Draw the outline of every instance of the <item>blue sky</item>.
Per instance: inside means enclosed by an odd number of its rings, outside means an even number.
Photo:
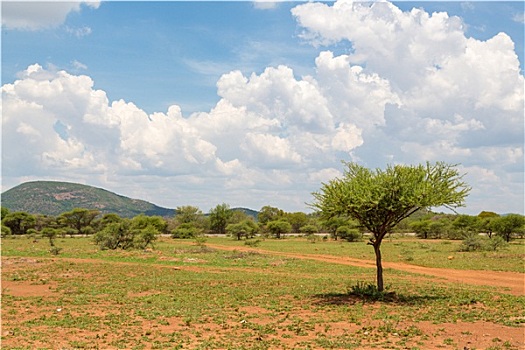
[[[475,214],[484,209],[499,212],[523,212],[523,83],[524,3],[520,2],[401,2],[374,4],[333,2],[308,4],[301,2],[258,3],[243,2],[108,2],[84,4],[2,2],[2,62],[3,116],[2,191],[27,180],[48,179],[83,182],[165,206],[195,205],[206,211],[220,202],[257,209],[269,204],[289,211],[305,211],[320,183],[341,174],[341,160],[356,161],[369,167],[383,167],[388,163],[413,163],[441,161],[459,164],[473,190],[463,211]]]

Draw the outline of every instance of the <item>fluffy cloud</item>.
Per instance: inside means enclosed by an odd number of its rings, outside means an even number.
[[[2,25],[9,29],[34,30],[38,30],[61,25],[65,20],[68,14],[72,12],[79,12],[83,5],[96,9],[100,6],[100,1],[79,2],[43,2],[33,1],[29,2],[17,1],[5,1],[1,3],[2,9]],[[91,31],[87,26],[79,29],[69,28],[76,35],[87,35]]]
[[[295,7],[292,12],[303,30],[302,37],[315,45],[336,44],[351,48],[346,55],[336,55],[327,49],[319,50],[318,57],[312,57],[315,74],[298,77],[292,68],[282,65],[268,67],[259,74],[244,75],[239,69],[223,74],[217,82],[219,101],[211,110],[184,116],[179,106],[173,105],[165,112],[148,113],[128,100],[109,101],[105,91],[95,89],[93,80],[89,76],[49,70],[35,64],[20,72],[18,81],[2,86],[3,142],[5,151],[3,160],[4,178],[15,179],[46,176],[86,182],[170,206],[189,204],[207,209],[221,202],[258,208],[268,204],[291,210],[303,210],[320,183],[341,174],[340,160],[356,160],[370,167],[384,167],[386,163],[415,163],[440,160],[462,164],[462,170],[468,172],[467,181],[475,188],[469,200],[469,211],[523,211],[523,125],[524,83],[512,40],[503,32],[485,41],[466,37],[461,19],[442,13],[429,14],[420,9],[404,12],[387,2],[367,4],[358,2],[339,1],[333,4],[309,3]],[[134,176],[134,182],[124,181],[128,176]],[[499,200],[493,205],[491,196]]]
[[[334,153],[349,153],[362,144],[361,130],[354,124],[331,114],[328,103],[316,81],[311,77],[296,79],[289,67],[269,68],[261,74],[247,78],[235,71],[224,75],[218,82],[218,90],[222,98],[212,110],[183,117],[180,106],[172,105],[166,113],[158,112],[149,114],[131,102],[120,100],[109,102],[105,91],[94,89],[94,81],[86,75],[76,75],[63,71],[47,70],[36,63],[20,73],[18,81],[2,86],[4,143],[11,152],[2,160],[7,178],[33,174],[64,178],[70,176],[76,180],[88,177],[87,183],[130,176],[140,176],[145,179],[188,177],[188,181],[204,186],[229,189],[233,196],[249,187],[256,191],[295,187],[315,189],[319,184],[307,175],[338,159]],[[259,200],[271,200],[273,196],[269,191]]]
[[[292,12],[303,29],[302,38],[317,46],[346,43],[351,49],[351,54],[335,57],[330,53],[321,53],[317,59],[319,84],[323,82],[324,70],[335,71],[342,69],[336,77],[345,77],[345,82],[361,80],[350,76],[353,72],[376,82],[376,94],[369,95],[368,88],[361,92],[354,83],[351,89],[330,75],[323,86],[334,84],[335,88],[324,95],[329,99],[331,111],[342,101],[347,102],[336,110],[353,111],[355,126],[362,128],[363,146],[356,150],[355,157],[372,166],[383,166],[385,161],[411,163],[440,160],[464,164],[472,183],[492,184],[493,188],[484,187],[484,195],[491,193],[496,196],[500,188],[507,188],[506,194],[514,209],[523,210],[523,183],[508,175],[506,168],[523,174],[523,144],[524,82],[514,44],[508,35],[501,33],[485,41],[467,38],[462,20],[444,13],[428,13],[421,9],[404,12],[391,3],[385,2],[364,3],[349,1],[339,1],[332,5],[320,3],[309,3],[295,7]],[[375,103],[358,105],[361,99],[375,99]],[[476,202],[479,191],[474,191],[470,202]]]

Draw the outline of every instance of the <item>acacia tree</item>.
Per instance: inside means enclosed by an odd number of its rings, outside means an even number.
[[[73,210],[63,213],[59,216],[58,220],[65,226],[69,227],[74,230],[78,234],[86,233],[92,231],[88,229],[92,223],[95,219],[100,213],[98,210],[92,210],[84,208],[74,208]]]
[[[13,235],[20,235],[27,234],[30,229],[33,229],[36,223],[36,218],[31,214],[24,212],[8,212],[2,219],[2,225],[8,227]]]
[[[229,221],[233,215],[233,213],[230,208],[228,204],[223,203],[218,205],[210,210],[209,214],[210,222],[210,226],[211,230],[220,234],[226,234],[226,226],[228,225]]]
[[[504,238],[506,242],[510,241],[513,233],[518,233],[523,230],[525,223],[525,216],[518,214],[510,214],[508,215],[499,217],[494,220],[492,225],[495,232],[499,235]]]
[[[356,220],[372,234],[368,244],[373,246],[376,258],[377,276],[377,291],[384,291],[383,274],[380,249],[383,238],[402,220],[424,208],[443,206],[452,209],[464,205],[464,201],[471,188],[466,184],[454,166],[439,162],[434,164],[412,166],[402,165],[389,166],[384,170],[379,169],[371,170],[354,163],[344,163],[347,167],[342,178],[336,178],[327,183],[323,183],[320,191],[312,193],[316,201],[310,206],[320,211],[321,216],[327,219],[338,216],[350,217]]]

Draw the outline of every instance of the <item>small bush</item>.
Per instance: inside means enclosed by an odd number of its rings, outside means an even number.
[[[306,234],[306,235],[310,235],[314,234],[318,232],[318,228],[314,225],[310,224],[303,226],[300,228],[300,232]]]
[[[125,249],[130,249],[134,247],[134,233],[130,231],[127,222],[121,223],[112,223],[108,224],[105,228],[95,234],[93,238],[94,242],[99,245],[102,250],[109,249],[113,250],[118,248]]]
[[[204,247],[207,240],[206,236],[202,235],[201,235],[194,237],[194,240],[197,246]]]
[[[503,237],[499,236],[495,236],[490,239],[488,239],[485,243],[485,249],[491,251],[496,251],[499,249],[505,248],[509,245],[508,244]]]
[[[52,246],[50,249],[50,253],[53,255],[59,255],[59,254],[62,249],[63,248],[60,248],[56,246]]]
[[[360,240],[362,236],[358,229],[352,228],[348,226],[342,226],[337,229],[337,236],[349,242],[355,242]]]
[[[350,286],[350,289],[348,293],[359,297],[374,300],[383,300],[388,293],[386,292],[382,292],[378,291],[377,286],[371,283],[367,283],[359,281],[356,285]]]
[[[2,224],[1,227],[1,237],[3,238],[12,234],[11,229],[8,227]]]
[[[460,247],[459,246],[459,251],[464,252],[480,251],[483,250],[484,246],[482,239],[477,235],[471,234],[473,235],[468,235],[463,241]]]
[[[306,235],[307,240],[311,243],[316,243],[319,239],[319,237],[314,234],[310,234]]]
[[[180,225],[177,228],[172,231],[172,238],[184,239],[188,239],[196,237],[200,232],[201,231],[192,224],[193,223],[184,223]]]
[[[246,240],[244,244],[251,247],[256,247],[260,244],[261,240],[257,239],[255,240]]]
[[[466,237],[459,248],[459,251],[465,252],[482,251],[497,251],[498,249],[502,249],[508,246],[508,243],[502,237],[498,236],[494,236],[490,239],[481,237],[475,234],[473,234]]]

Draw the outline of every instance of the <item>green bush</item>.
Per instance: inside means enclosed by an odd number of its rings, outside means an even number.
[[[98,244],[100,248],[104,250],[109,249],[113,250],[118,248],[125,249],[130,249],[134,247],[134,234],[129,229],[129,225],[126,221],[121,223],[112,223],[108,224],[105,228],[95,234],[93,238],[95,243]]]
[[[355,242],[360,240],[362,236],[362,235],[359,230],[355,228],[351,228],[348,226],[342,226],[338,228],[336,232],[338,237],[345,240],[349,242]]]
[[[300,232],[305,234],[307,235],[314,234],[318,232],[318,228],[314,225],[310,224],[303,226],[300,228]]]
[[[500,249],[504,248],[508,246],[508,244],[503,237],[498,236],[494,236],[491,238],[482,237],[476,234],[472,234],[466,236],[458,250],[465,252],[480,251],[496,251]]]
[[[476,251],[480,251],[483,250],[484,246],[482,238],[479,235],[475,234],[469,234],[471,235],[466,235],[466,236],[461,245],[459,248],[459,251],[466,252]]]
[[[350,286],[349,294],[357,296],[363,298],[374,300],[384,300],[387,293],[383,291],[379,291],[376,285],[372,283],[366,283],[359,281],[356,285]]]
[[[12,233],[10,228],[4,225],[1,225],[1,237],[3,238],[12,234]]]
[[[486,240],[485,245],[485,249],[491,251],[497,251],[498,249],[505,248],[509,245],[508,244],[503,237],[499,236],[495,236],[490,239]]]
[[[320,238],[314,234],[307,234],[306,236],[307,240],[311,243],[316,243]]]
[[[183,223],[173,230],[172,231],[171,237],[173,238],[184,239],[190,239],[195,237],[199,235],[201,230],[196,227],[195,227],[193,223]]]

